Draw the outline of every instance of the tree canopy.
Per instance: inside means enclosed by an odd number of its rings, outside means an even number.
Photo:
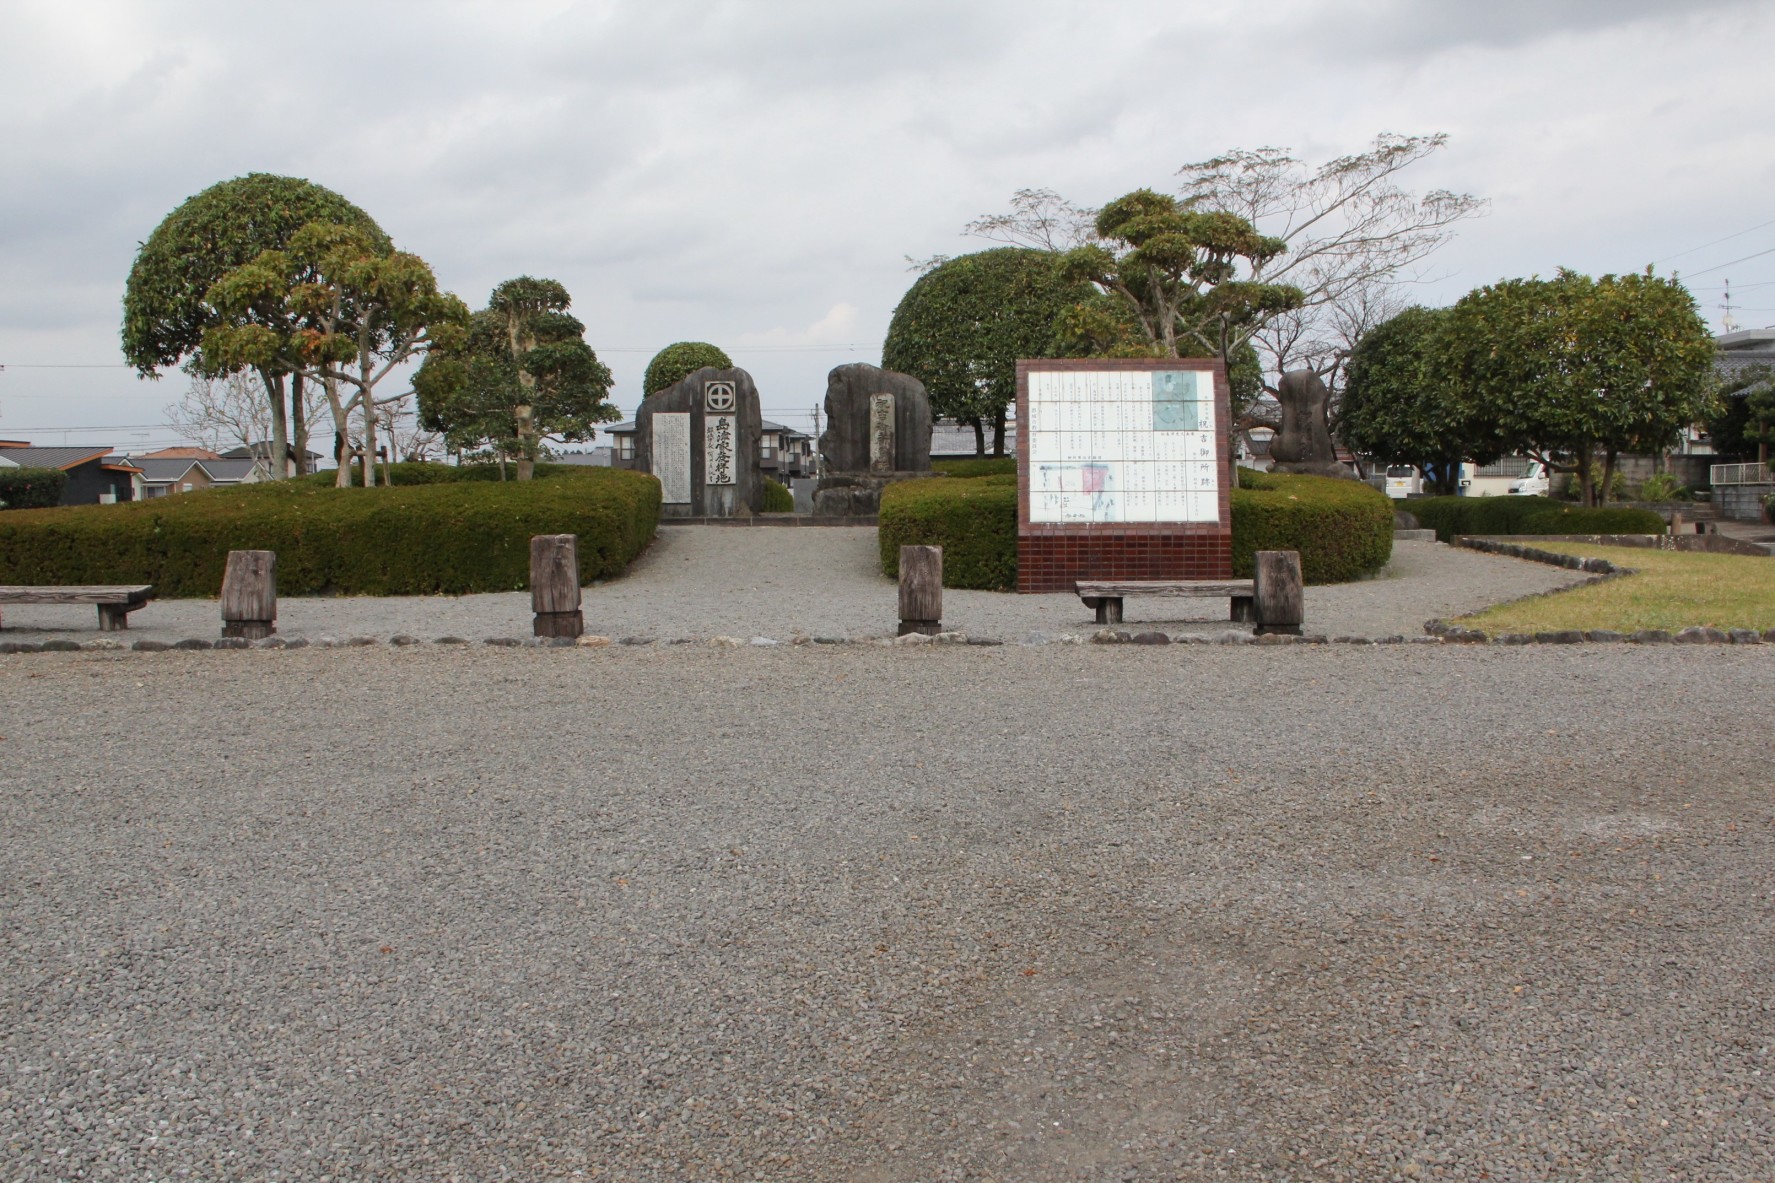
[[[994,425],[994,451],[1001,455],[1007,408],[1016,396],[1016,360],[1066,356],[1058,335],[1059,319],[1067,310],[1098,298],[1090,283],[1065,276],[1058,255],[1046,250],[1004,247],[948,259],[919,277],[897,305],[883,347],[883,366],[919,378],[929,394],[933,414],[975,427],[977,451],[984,451],[984,426]]]
[[[674,385],[685,377],[705,367],[728,369],[734,367],[731,358],[717,346],[704,342],[677,342],[659,351],[649,363],[644,373],[644,395],[651,395]]]
[[[460,348],[433,351],[415,379],[422,425],[445,434],[450,447],[475,447],[485,443],[518,459],[518,480],[530,480],[543,435],[578,441],[593,437],[596,423],[615,420],[619,413],[607,400],[613,377],[584,340],[584,325],[566,312],[572,302],[566,288],[557,281],[526,276],[506,281],[493,289],[486,308],[475,314]]]
[[[1497,424],[1502,438],[1548,462],[1577,470],[1586,504],[1594,500],[1593,458],[1599,450],[1605,462],[1600,483],[1606,497],[1616,458],[1622,453],[1667,448],[1682,428],[1705,417],[1716,389],[1713,340],[1688,291],[1677,282],[1648,272],[1595,279],[1563,269],[1552,280],[1511,280],[1479,289],[1458,302],[1450,312],[1448,358],[1452,375]]]
[[[374,251],[390,251],[389,239],[369,215],[337,193],[301,178],[255,173],[216,184],[179,204],[142,243],[125,284],[121,338],[124,357],[144,378],[190,357],[199,361],[198,372],[209,378],[228,371],[204,369],[209,363],[197,357],[205,332],[221,323],[221,315],[209,299],[210,289],[230,271],[253,262],[265,251],[283,249],[299,229],[315,221],[344,225],[362,234]],[[266,388],[274,448],[283,453],[293,423],[298,449],[306,443],[299,395],[292,420],[286,411],[284,378],[292,372],[284,359],[254,363]]]
[[[1462,460],[1492,461],[1498,457],[1498,444],[1458,385],[1450,381],[1443,363],[1444,344],[1440,336],[1449,317],[1449,310],[1410,307],[1369,331],[1356,345],[1348,361],[1336,434],[1348,446],[1387,465],[1410,465],[1435,478],[1439,492],[1451,493]]]

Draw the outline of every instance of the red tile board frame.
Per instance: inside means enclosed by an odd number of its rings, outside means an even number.
[[[1018,592],[1071,592],[1078,580],[1229,579],[1232,575],[1230,501],[1232,472],[1229,457],[1230,390],[1223,362],[1210,359],[1047,359],[1017,361],[1018,549]],[[1216,447],[1219,469],[1218,521],[1214,523],[1031,523],[1028,377],[1033,372],[1082,371],[1168,371],[1206,371],[1213,375]]]

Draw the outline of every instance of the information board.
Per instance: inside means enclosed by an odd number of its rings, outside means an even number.
[[[1220,519],[1221,465],[1218,453],[1213,373],[1203,370],[1034,370],[1027,375],[1028,521],[1032,523],[1069,524],[1217,523]]]

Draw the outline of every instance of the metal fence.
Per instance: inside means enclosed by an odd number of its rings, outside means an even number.
[[[1775,483],[1775,475],[1767,463],[1742,463],[1713,465],[1710,469],[1711,484],[1716,486],[1725,485],[1765,484]]]

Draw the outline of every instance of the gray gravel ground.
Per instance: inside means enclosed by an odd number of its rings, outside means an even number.
[[[26,1180],[997,1180],[1769,1179],[1774,1175],[1775,827],[1764,742],[1775,647],[703,647],[441,648],[0,656],[0,1178]]]
[[[874,528],[757,528],[668,526],[626,577],[586,590],[584,608],[588,631],[605,635],[670,638],[730,635],[787,639],[796,634],[860,637],[892,633],[897,623],[897,588],[881,574]],[[1398,543],[1392,564],[1375,580],[1307,590],[1306,609],[1310,631],[1367,636],[1421,633],[1425,621],[1564,586],[1583,578],[1562,569],[1423,543]],[[278,635],[293,638],[412,635],[428,640],[445,634],[471,638],[528,635],[532,626],[528,592],[454,597],[280,598]],[[1027,596],[954,590],[945,592],[945,624],[969,633],[1009,639],[1091,631],[1094,617],[1074,595]],[[220,635],[219,609],[215,600],[160,600],[134,613],[126,639],[167,640]],[[89,641],[96,633],[97,612],[89,606],[6,606],[4,638],[33,642],[56,637]],[[1181,631],[1225,631],[1226,604],[1220,601],[1128,600],[1126,620]]]

